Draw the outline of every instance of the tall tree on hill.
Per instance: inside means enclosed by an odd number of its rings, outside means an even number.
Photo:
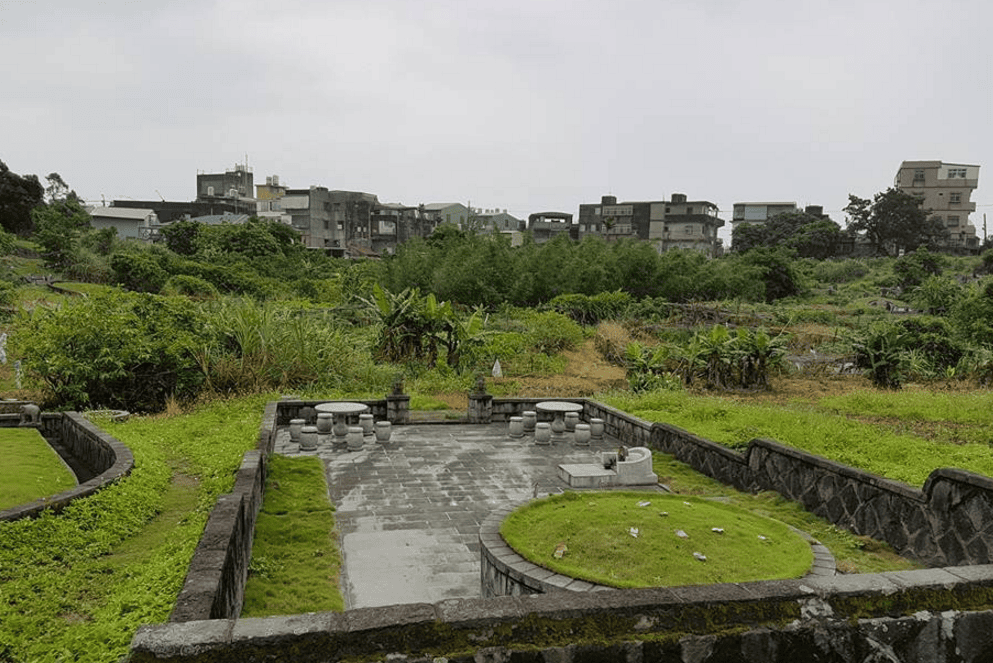
[[[757,247],[791,249],[800,257],[822,259],[834,256],[837,252],[842,236],[841,227],[829,218],[798,211],[777,214],[760,224],[743,224],[734,229],[732,237],[732,250],[742,253]]]
[[[32,230],[32,223],[31,210],[43,200],[44,190],[36,175],[29,175],[21,176],[11,171],[6,164],[0,161],[0,225],[6,231],[22,235],[29,235]]]
[[[848,228],[853,231],[865,234],[876,255],[895,255],[901,252],[909,252],[921,247],[937,249],[948,234],[942,223],[922,208],[922,199],[890,186],[885,192],[876,193],[871,201],[849,194],[849,204],[843,209],[850,217]]]
[[[48,202],[37,206],[30,212],[35,229],[35,239],[41,247],[46,266],[52,269],[64,270],[72,265],[78,260],[79,238],[86,229],[90,227],[91,217],[75,192],[71,190],[57,173],[52,173],[46,178],[49,184],[46,188]]]

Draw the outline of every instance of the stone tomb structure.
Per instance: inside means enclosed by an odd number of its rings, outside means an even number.
[[[658,483],[658,477],[652,470],[652,451],[645,447],[634,447],[626,450],[623,454],[616,452],[601,452],[599,463],[563,464],[558,465],[558,476],[569,488],[584,489],[592,489],[622,486],[650,486]]]
[[[246,455],[233,493],[219,498],[169,623],[142,627],[133,640],[131,661],[391,660],[504,661],[650,661],[712,663],[719,661],[986,661],[993,660],[993,480],[956,469],[937,469],[920,489],[884,479],[766,440],[753,440],[742,454],[668,425],[647,422],[594,401],[573,398],[583,405],[583,419],[603,418],[609,434],[625,444],[671,454],[708,475],[745,490],[773,490],[852,531],[889,542],[897,551],[930,567],[924,570],[707,586],[573,592],[563,589],[542,594],[447,600],[325,613],[256,619],[238,619],[254,520],[260,503],[266,463],[278,429],[309,404],[283,401],[267,405],[257,450]],[[537,399],[489,399],[470,416],[500,422],[534,408]],[[387,403],[368,402],[373,412]]]

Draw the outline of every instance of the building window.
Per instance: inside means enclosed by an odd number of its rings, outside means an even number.
[[[947,216],[947,226],[952,227],[957,227],[959,224],[959,216]]]
[[[685,213],[688,215],[690,215],[694,213],[693,208],[692,206],[688,206]]]
[[[923,169],[914,169],[913,182],[923,182],[925,178],[924,171]]]
[[[966,168],[948,168],[948,178],[966,178]]]
[[[961,204],[961,192],[951,192],[949,195],[949,204]]]
[[[685,231],[687,235],[693,234],[694,229],[693,225],[686,225],[685,227]]]
[[[210,196],[214,196],[214,192],[215,190],[213,186],[208,186],[207,189],[207,195]]]

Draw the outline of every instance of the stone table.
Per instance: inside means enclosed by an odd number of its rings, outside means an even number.
[[[361,403],[341,401],[316,404],[315,409],[317,413],[332,413],[334,420],[332,430],[336,444],[340,445],[345,443],[348,432],[348,417],[360,414],[369,410],[368,406]]]
[[[565,421],[565,414],[568,412],[580,412],[584,409],[582,404],[565,401],[543,401],[536,404],[536,411],[553,413],[553,420],[551,424],[552,436],[553,440],[560,440],[564,439],[564,432],[566,428]]]

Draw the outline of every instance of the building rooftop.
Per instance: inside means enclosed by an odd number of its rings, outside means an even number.
[[[96,216],[104,218],[131,219],[143,219],[155,213],[153,209],[139,208],[97,206],[86,208],[91,216]]]

